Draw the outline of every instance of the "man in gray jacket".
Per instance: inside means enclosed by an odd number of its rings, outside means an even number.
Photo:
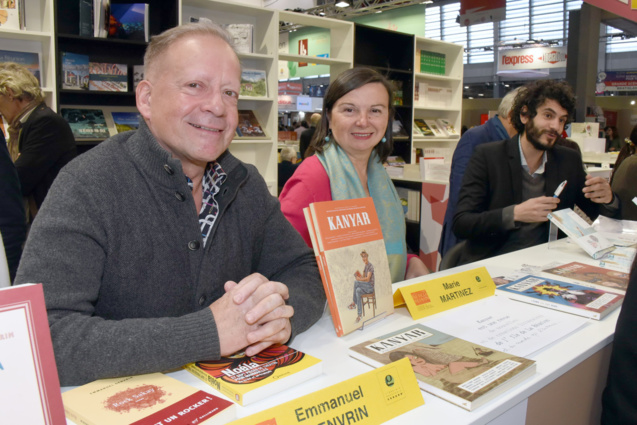
[[[118,134],[86,153],[64,168],[54,183],[31,230],[15,282],[42,282],[61,385],[77,385],[101,378],[170,370],[194,361],[218,358],[243,349],[252,356],[272,344],[288,342],[294,335],[309,328],[322,314],[325,298],[313,253],[289,224],[255,168],[234,158],[227,149],[235,133],[241,68],[229,36],[215,24],[203,23],[175,27],[152,39],[144,58],[146,79],[136,88],[137,107],[143,117],[138,131]]]

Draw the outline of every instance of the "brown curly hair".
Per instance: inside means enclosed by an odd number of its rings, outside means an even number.
[[[548,100],[555,100],[568,112],[568,116],[565,128],[572,120],[575,107],[575,98],[571,86],[567,83],[563,81],[547,80],[539,80],[528,84],[521,90],[517,94],[511,114],[512,123],[518,133],[523,133],[525,129],[525,125],[521,119],[521,115],[532,120],[537,114],[537,108],[544,104]]]

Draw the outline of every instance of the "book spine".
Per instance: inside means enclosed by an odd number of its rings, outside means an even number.
[[[333,286],[324,252],[321,252],[317,259],[319,266],[319,270],[324,270],[320,273],[323,281],[326,294],[328,298],[328,303],[337,336],[339,337],[344,335],[341,316],[338,307],[333,288]]]
[[[199,368],[194,362],[185,366],[185,369],[201,380],[209,385],[218,391],[232,399],[238,401],[239,404],[243,405],[243,394],[237,393],[231,388],[226,385],[222,380],[215,378]]]

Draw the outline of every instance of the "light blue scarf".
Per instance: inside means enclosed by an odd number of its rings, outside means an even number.
[[[393,283],[404,280],[407,257],[405,238],[405,223],[404,212],[398,196],[391,180],[380,161],[377,153],[372,151],[367,168],[368,188],[374,203],[381,226]],[[317,153],[318,158],[329,176],[332,199],[337,200],[363,198],[367,196],[359,177],[351,161],[343,149],[337,144],[333,142],[325,146],[323,153]]]

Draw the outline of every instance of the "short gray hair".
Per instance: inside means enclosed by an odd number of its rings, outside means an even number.
[[[296,159],[297,155],[296,150],[292,147],[283,147],[280,153],[282,161],[283,160],[292,162],[292,160]]]
[[[191,23],[174,27],[165,31],[158,35],[152,37],[144,56],[144,61],[145,75],[148,76],[152,68],[158,57],[165,53],[168,48],[177,41],[184,37],[198,35],[208,35],[220,38],[228,44],[237,55],[237,52],[233,41],[233,37],[223,28],[219,25],[207,19],[196,23]]]
[[[497,112],[500,117],[504,119],[508,118],[511,111],[513,107],[514,100],[518,93],[523,87],[522,86],[508,92],[503,98],[498,108]]]

